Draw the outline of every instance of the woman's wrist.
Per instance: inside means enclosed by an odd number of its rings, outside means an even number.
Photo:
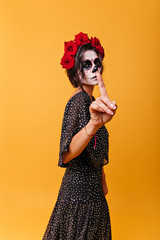
[[[87,132],[88,135],[92,135],[96,134],[96,133],[100,126],[95,125],[92,119],[90,119],[90,120],[86,126],[86,128],[85,128]]]

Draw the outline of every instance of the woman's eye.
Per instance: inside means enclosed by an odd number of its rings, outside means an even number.
[[[92,64],[90,61],[86,60],[87,61],[82,62],[82,66],[84,69],[88,69],[91,68]]]
[[[84,64],[83,67],[84,68],[88,68],[91,67],[87,64]]]
[[[98,68],[102,67],[101,61],[97,58],[98,59],[95,59],[94,63]]]

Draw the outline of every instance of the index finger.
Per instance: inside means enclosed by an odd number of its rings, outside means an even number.
[[[98,82],[101,95],[101,96],[108,97],[109,98],[106,90],[105,85],[100,73],[98,71],[97,74],[97,78]]]

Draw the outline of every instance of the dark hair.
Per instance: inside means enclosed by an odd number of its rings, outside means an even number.
[[[101,62],[102,63],[102,59],[100,54],[99,53],[91,44],[90,42],[79,47],[78,48],[77,52],[75,56],[75,64],[73,68],[66,70],[67,71],[67,75],[70,81],[74,88],[80,86],[83,90],[83,85],[82,78],[79,77],[79,71],[82,75],[83,78],[84,76],[84,75],[82,67],[82,59],[84,52],[88,50],[92,50],[95,51],[99,58]],[[101,73],[103,72],[103,64],[102,64]]]

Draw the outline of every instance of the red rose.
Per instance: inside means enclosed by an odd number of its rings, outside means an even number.
[[[98,46],[97,48],[96,46],[96,49],[99,53],[101,56],[103,61],[104,55],[104,48],[102,46]]]
[[[91,43],[94,48],[98,51],[102,58],[103,60],[104,56],[104,48],[102,47],[100,42],[98,38],[94,37],[93,39],[91,36]]]
[[[67,69],[67,70],[74,67],[75,61],[74,57],[70,56],[71,55],[64,54],[64,55],[61,60],[61,64],[63,68]]]
[[[76,43],[73,41],[69,41],[71,42],[65,42],[65,54],[70,55],[75,55],[77,51],[77,47],[78,47]]]
[[[81,32],[79,34],[75,35],[75,42],[76,42],[78,46],[82,46],[82,45],[90,42],[90,38],[89,40],[88,35]]]
[[[92,46],[96,48],[100,46],[101,46],[99,39],[95,37],[93,39],[91,36],[91,42]]]

